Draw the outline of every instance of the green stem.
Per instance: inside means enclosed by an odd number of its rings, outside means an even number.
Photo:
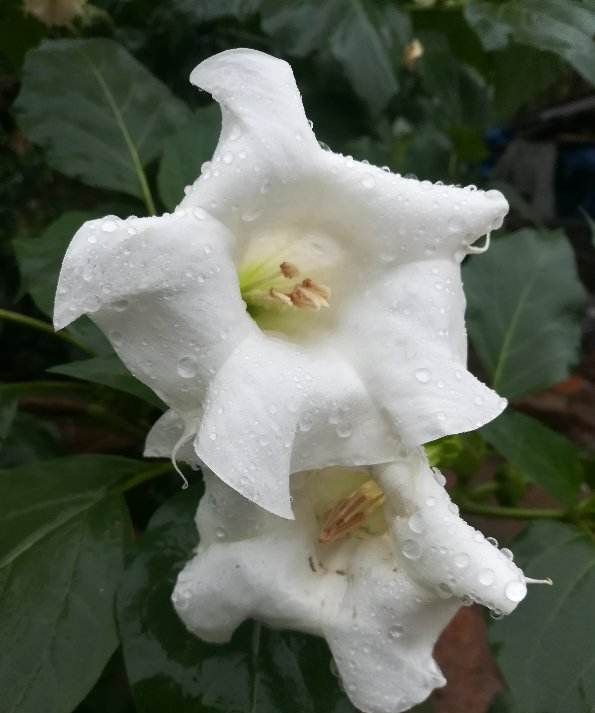
[[[474,501],[481,500],[485,499],[493,495],[498,491],[499,485],[496,481],[491,481],[482,484],[478,486],[468,493],[469,498]]]
[[[522,508],[503,506],[482,505],[469,501],[462,501],[461,508],[465,513],[489,517],[509,519],[528,520],[548,519],[561,520],[567,520],[569,516],[568,512],[564,510],[551,508]]]
[[[81,391],[88,390],[94,386],[86,382],[68,381],[51,381],[14,382],[8,382],[0,383],[0,393],[14,393],[18,395],[22,392],[27,395],[31,395],[32,392],[40,391],[44,392]]]
[[[117,125],[121,132],[125,142],[139,183],[146,208],[149,215],[155,215],[156,211],[154,202],[150,188],[136,147],[129,132],[121,112],[109,87],[99,69],[95,64],[90,57],[83,53],[83,55],[87,61],[112,111]]]
[[[128,480],[115,486],[112,490],[113,493],[122,493],[132,489],[143,483],[174,471],[171,462],[167,461],[168,462],[159,462],[154,465],[149,467],[133,476]]]
[[[51,324],[35,318],[5,309],[0,309],[0,319],[23,325],[51,335],[56,338],[75,346],[93,356],[94,352],[77,339],[66,332],[56,332]]]

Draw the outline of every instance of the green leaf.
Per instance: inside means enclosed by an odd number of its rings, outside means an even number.
[[[145,199],[148,209],[152,207],[143,167],[160,154],[165,139],[189,121],[190,113],[188,107],[172,95],[168,88],[147,70],[119,44],[109,39],[64,39],[44,42],[28,55],[24,65],[22,89],[15,105],[21,126],[28,138],[44,147],[51,166],[90,185],[124,192]]]
[[[169,210],[173,210],[184,196],[184,188],[193,183],[200,173],[201,164],[211,159],[216,146],[221,124],[220,114],[218,106],[213,105],[207,108],[199,110],[188,124],[178,133],[170,138],[165,142],[158,175],[158,186],[161,199]]]
[[[399,89],[398,71],[400,66],[403,49],[411,34],[409,17],[393,5],[364,0],[332,0],[322,3],[312,0],[296,3],[291,0],[271,0],[261,8],[263,30],[277,39],[287,53],[300,56],[327,49],[341,65],[347,77],[358,95],[365,100],[373,113],[379,113]]]
[[[487,254],[469,260],[463,271],[468,303],[468,323],[471,339],[493,386],[500,394],[512,398],[545,388],[566,378],[571,368],[578,360],[580,341],[580,323],[585,309],[585,293],[578,279],[573,252],[565,236],[559,232],[548,233],[525,229],[496,239]]]
[[[485,81],[476,69],[458,60],[453,53],[446,38],[440,34],[431,32],[422,34],[421,39],[425,51],[416,64],[424,88],[431,98],[436,125],[451,129],[455,127],[483,127],[487,122],[489,98]]]
[[[84,360],[66,363],[49,368],[48,372],[64,375],[102,385],[130,394],[150,404],[163,409],[164,404],[150,389],[133,377],[115,354],[111,354]]]
[[[60,435],[54,424],[31,414],[15,412],[14,418],[4,439],[0,443],[0,468],[10,468],[27,463],[54,457],[62,455],[63,449],[60,439]]]
[[[539,586],[531,587],[527,598],[515,613],[490,627],[490,639],[496,653],[497,661],[507,683],[511,702],[506,709],[509,713],[587,713],[595,709],[595,656],[593,645],[595,638],[595,545],[592,537],[570,526],[552,522],[540,522],[530,526],[518,540],[514,550],[528,577],[540,578],[548,575],[554,581],[553,587]]]
[[[481,430],[482,434],[487,441],[514,466],[534,482],[540,484],[553,496],[569,505],[575,502],[583,477],[582,468],[579,453],[573,444],[563,436],[545,426],[535,419],[518,412],[508,410]]]
[[[39,309],[51,318],[53,313],[54,298],[61,264],[68,246],[74,235],[85,221],[95,219],[98,215],[88,212],[72,211],[63,213],[59,218],[49,225],[39,237],[31,238],[21,238],[14,241],[13,245],[22,280],[25,288]]]
[[[74,456],[40,462],[0,472],[0,500],[2,504],[0,523],[0,637],[8,654],[0,659],[0,687],[3,692],[3,708],[12,713],[66,713],[72,710],[92,687],[118,643],[113,614],[113,597],[123,564],[123,548],[130,535],[126,508],[118,489],[147,477],[163,467],[123,458],[107,456]]]
[[[0,397],[0,450],[2,450],[3,446],[13,424],[17,411],[17,401],[15,397]]]
[[[595,7],[576,0],[509,0],[503,3],[496,3],[483,0],[472,0],[465,4],[464,12],[467,20],[477,33],[486,51],[505,48],[511,38],[521,45],[527,45],[556,54],[565,60],[582,76],[588,81],[595,84],[595,45],[592,38],[595,33]],[[523,75],[528,74],[524,71],[519,73]]]
[[[493,103],[497,118],[501,119],[509,119],[520,109],[527,106],[533,99],[555,83],[559,81],[565,66],[558,56],[527,46],[518,45],[513,43],[504,49],[493,54],[493,71],[492,76],[495,94]],[[524,71],[518,71],[521,66]]]
[[[196,531],[193,519],[197,504],[197,490],[192,488],[168,501],[156,514],[128,566],[118,597],[118,619],[126,665],[138,713],[162,713],[169,710],[178,713],[298,713],[356,713],[340,689],[330,670],[330,655],[324,640],[296,634],[274,631],[251,622],[244,624],[227,645],[211,645],[200,641],[186,631],[171,606],[170,597],[177,574],[196,546]]]

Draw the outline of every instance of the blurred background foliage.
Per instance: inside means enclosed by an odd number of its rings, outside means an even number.
[[[487,532],[514,546],[529,576],[552,576],[556,586],[533,591],[513,618],[489,624],[490,659],[482,621],[465,609],[438,646],[438,656],[451,682],[419,710],[452,713],[590,713],[595,710],[595,431],[595,255],[593,237],[595,210],[595,2],[589,0],[171,0],[166,3],[132,0],[3,0],[0,10],[0,503],[0,630],[4,651],[0,671],[5,710],[11,713],[153,713],[203,711],[207,713],[347,713],[353,710],[333,675],[325,643],[301,635],[268,631],[247,623],[226,648],[205,645],[184,632],[169,603],[172,581],[196,542],[192,517],[201,489],[199,472],[183,493],[169,463],[141,460],[144,435],[161,411],[160,400],[128,374],[100,332],[85,318],[56,336],[51,326],[53,296],[61,259],[72,235],[85,220],[109,213],[139,215],[173,209],[214,149],[219,127],[218,109],[186,81],[190,71],[200,60],[229,47],[250,46],[290,60],[318,138],[334,150],[425,179],[501,188],[511,202],[512,213],[487,255],[464,263],[472,369],[512,402],[508,412],[478,433],[447,438],[426,447],[432,462],[445,470],[460,508]]]

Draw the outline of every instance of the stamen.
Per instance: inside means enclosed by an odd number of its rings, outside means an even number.
[[[269,292],[269,296],[274,300],[281,302],[289,306],[293,305],[291,298],[286,294],[272,287]]]
[[[322,528],[319,535],[319,542],[324,543],[330,543],[350,534],[359,528],[374,511],[384,503],[385,495],[375,481],[369,480],[345,498],[339,501],[327,514]]]
[[[293,264],[289,262],[283,261],[280,266],[281,272],[283,276],[289,279],[295,278],[299,273],[298,268]]]
[[[311,309],[317,311],[324,307],[329,307],[329,301],[331,294],[330,288],[324,285],[319,285],[309,278],[307,278],[300,284],[295,286],[289,295],[292,302],[296,307],[300,308]]]

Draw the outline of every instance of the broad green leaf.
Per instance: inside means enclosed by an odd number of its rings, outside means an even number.
[[[393,5],[364,0],[332,0],[322,3],[312,0],[296,3],[291,0],[270,0],[261,7],[263,29],[278,40],[285,53],[301,56],[327,49],[340,64],[357,94],[364,99],[372,111],[376,113],[382,110],[399,89],[398,72],[405,43],[410,39],[411,30],[408,16]]]
[[[228,17],[232,17],[239,20],[244,20],[253,14],[257,13],[262,0],[217,0],[217,2],[212,2],[212,0],[174,0],[174,4],[176,8],[191,15],[197,22],[209,22]]]
[[[115,354],[97,357],[80,361],[71,362],[55,366],[48,369],[49,372],[64,375],[102,385],[130,394],[160,408],[164,407],[163,403],[150,389],[133,377]]]
[[[142,167],[159,155],[165,139],[189,121],[190,112],[187,106],[173,96],[169,90],[121,46],[111,39],[69,39],[46,41],[28,55],[24,67],[21,92],[15,106],[21,127],[30,140],[46,148],[48,161],[53,168],[93,186],[116,190],[147,199],[148,192]]]
[[[54,424],[28,413],[16,412],[4,439],[0,439],[0,468],[10,468],[27,463],[55,457],[62,455],[63,451],[59,433]]]
[[[158,511],[128,565],[123,583],[118,595],[118,619],[126,665],[138,713],[162,713],[169,710],[178,713],[307,713],[356,713],[331,674],[329,652],[323,640],[290,633],[274,631],[251,622],[244,624],[227,645],[211,645],[200,641],[187,632],[175,614],[170,599],[176,576],[196,545],[196,531],[193,518],[197,503],[197,490],[193,487],[170,500]]]
[[[202,163],[211,159],[217,142],[221,123],[219,108],[214,105],[207,108],[199,110],[188,124],[178,133],[170,138],[165,142],[158,175],[158,186],[161,199],[169,210],[173,210],[184,196],[184,188],[194,182],[199,175]]]
[[[574,504],[583,478],[582,467],[577,449],[568,439],[542,424],[534,418],[512,410],[508,410],[481,430],[482,434],[487,441],[515,467],[534,482],[542,486],[553,496],[567,504]]]
[[[434,120],[437,126],[448,128],[473,127],[482,127],[487,123],[489,104],[489,96],[485,82],[477,70],[457,59],[444,36],[437,33],[425,33],[420,37],[425,51],[416,64],[423,86],[431,97],[436,115]]]
[[[0,397],[0,451],[1,451],[12,426],[17,412],[17,402],[16,398],[11,396],[5,397]]]
[[[23,238],[13,241],[13,245],[24,287],[29,293],[39,309],[51,318],[53,313],[54,300],[60,267],[68,246],[74,235],[83,223],[99,216],[90,212],[72,211],[63,214],[46,228],[39,237],[29,238]]]
[[[519,45],[512,43],[503,50],[493,53],[493,71],[491,75],[494,86],[494,98],[493,102],[496,117],[500,119],[509,119],[520,109],[527,106],[532,99],[560,80],[565,66],[558,56],[532,47]],[[523,71],[518,70],[522,67]]]
[[[573,252],[565,236],[560,232],[544,233],[526,229],[496,239],[487,254],[469,260],[463,271],[465,287],[468,300],[468,323],[471,339],[494,389],[504,396],[512,398],[546,387],[565,379],[578,359],[580,342],[580,323],[585,309],[585,295],[577,274]]]
[[[466,19],[475,30],[486,50],[500,49],[506,46],[511,38],[519,44],[523,44],[556,54],[565,60],[582,76],[588,81],[595,84],[595,45],[592,38],[595,33],[595,7],[576,0],[511,0],[501,3],[496,3],[485,0],[470,0],[465,6],[464,11]]]
[[[528,596],[515,613],[490,627],[490,639],[509,691],[510,704],[504,709],[509,713],[587,713],[595,709],[595,652],[593,646],[595,638],[595,544],[592,537],[570,526],[552,522],[542,522],[531,525],[518,540],[514,548],[519,563],[529,577],[538,578],[548,576],[553,579],[553,587],[541,586],[530,587]]]
[[[71,456],[0,471],[0,501],[3,505],[0,520],[0,637],[8,655],[0,658],[0,687],[3,693],[3,709],[14,713],[69,713],[91,688],[117,645],[117,637],[113,613],[113,596],[123,565],[123,548],[130,535],[126,508],[118,489],[163,470],[164,466],[111,456]]]

